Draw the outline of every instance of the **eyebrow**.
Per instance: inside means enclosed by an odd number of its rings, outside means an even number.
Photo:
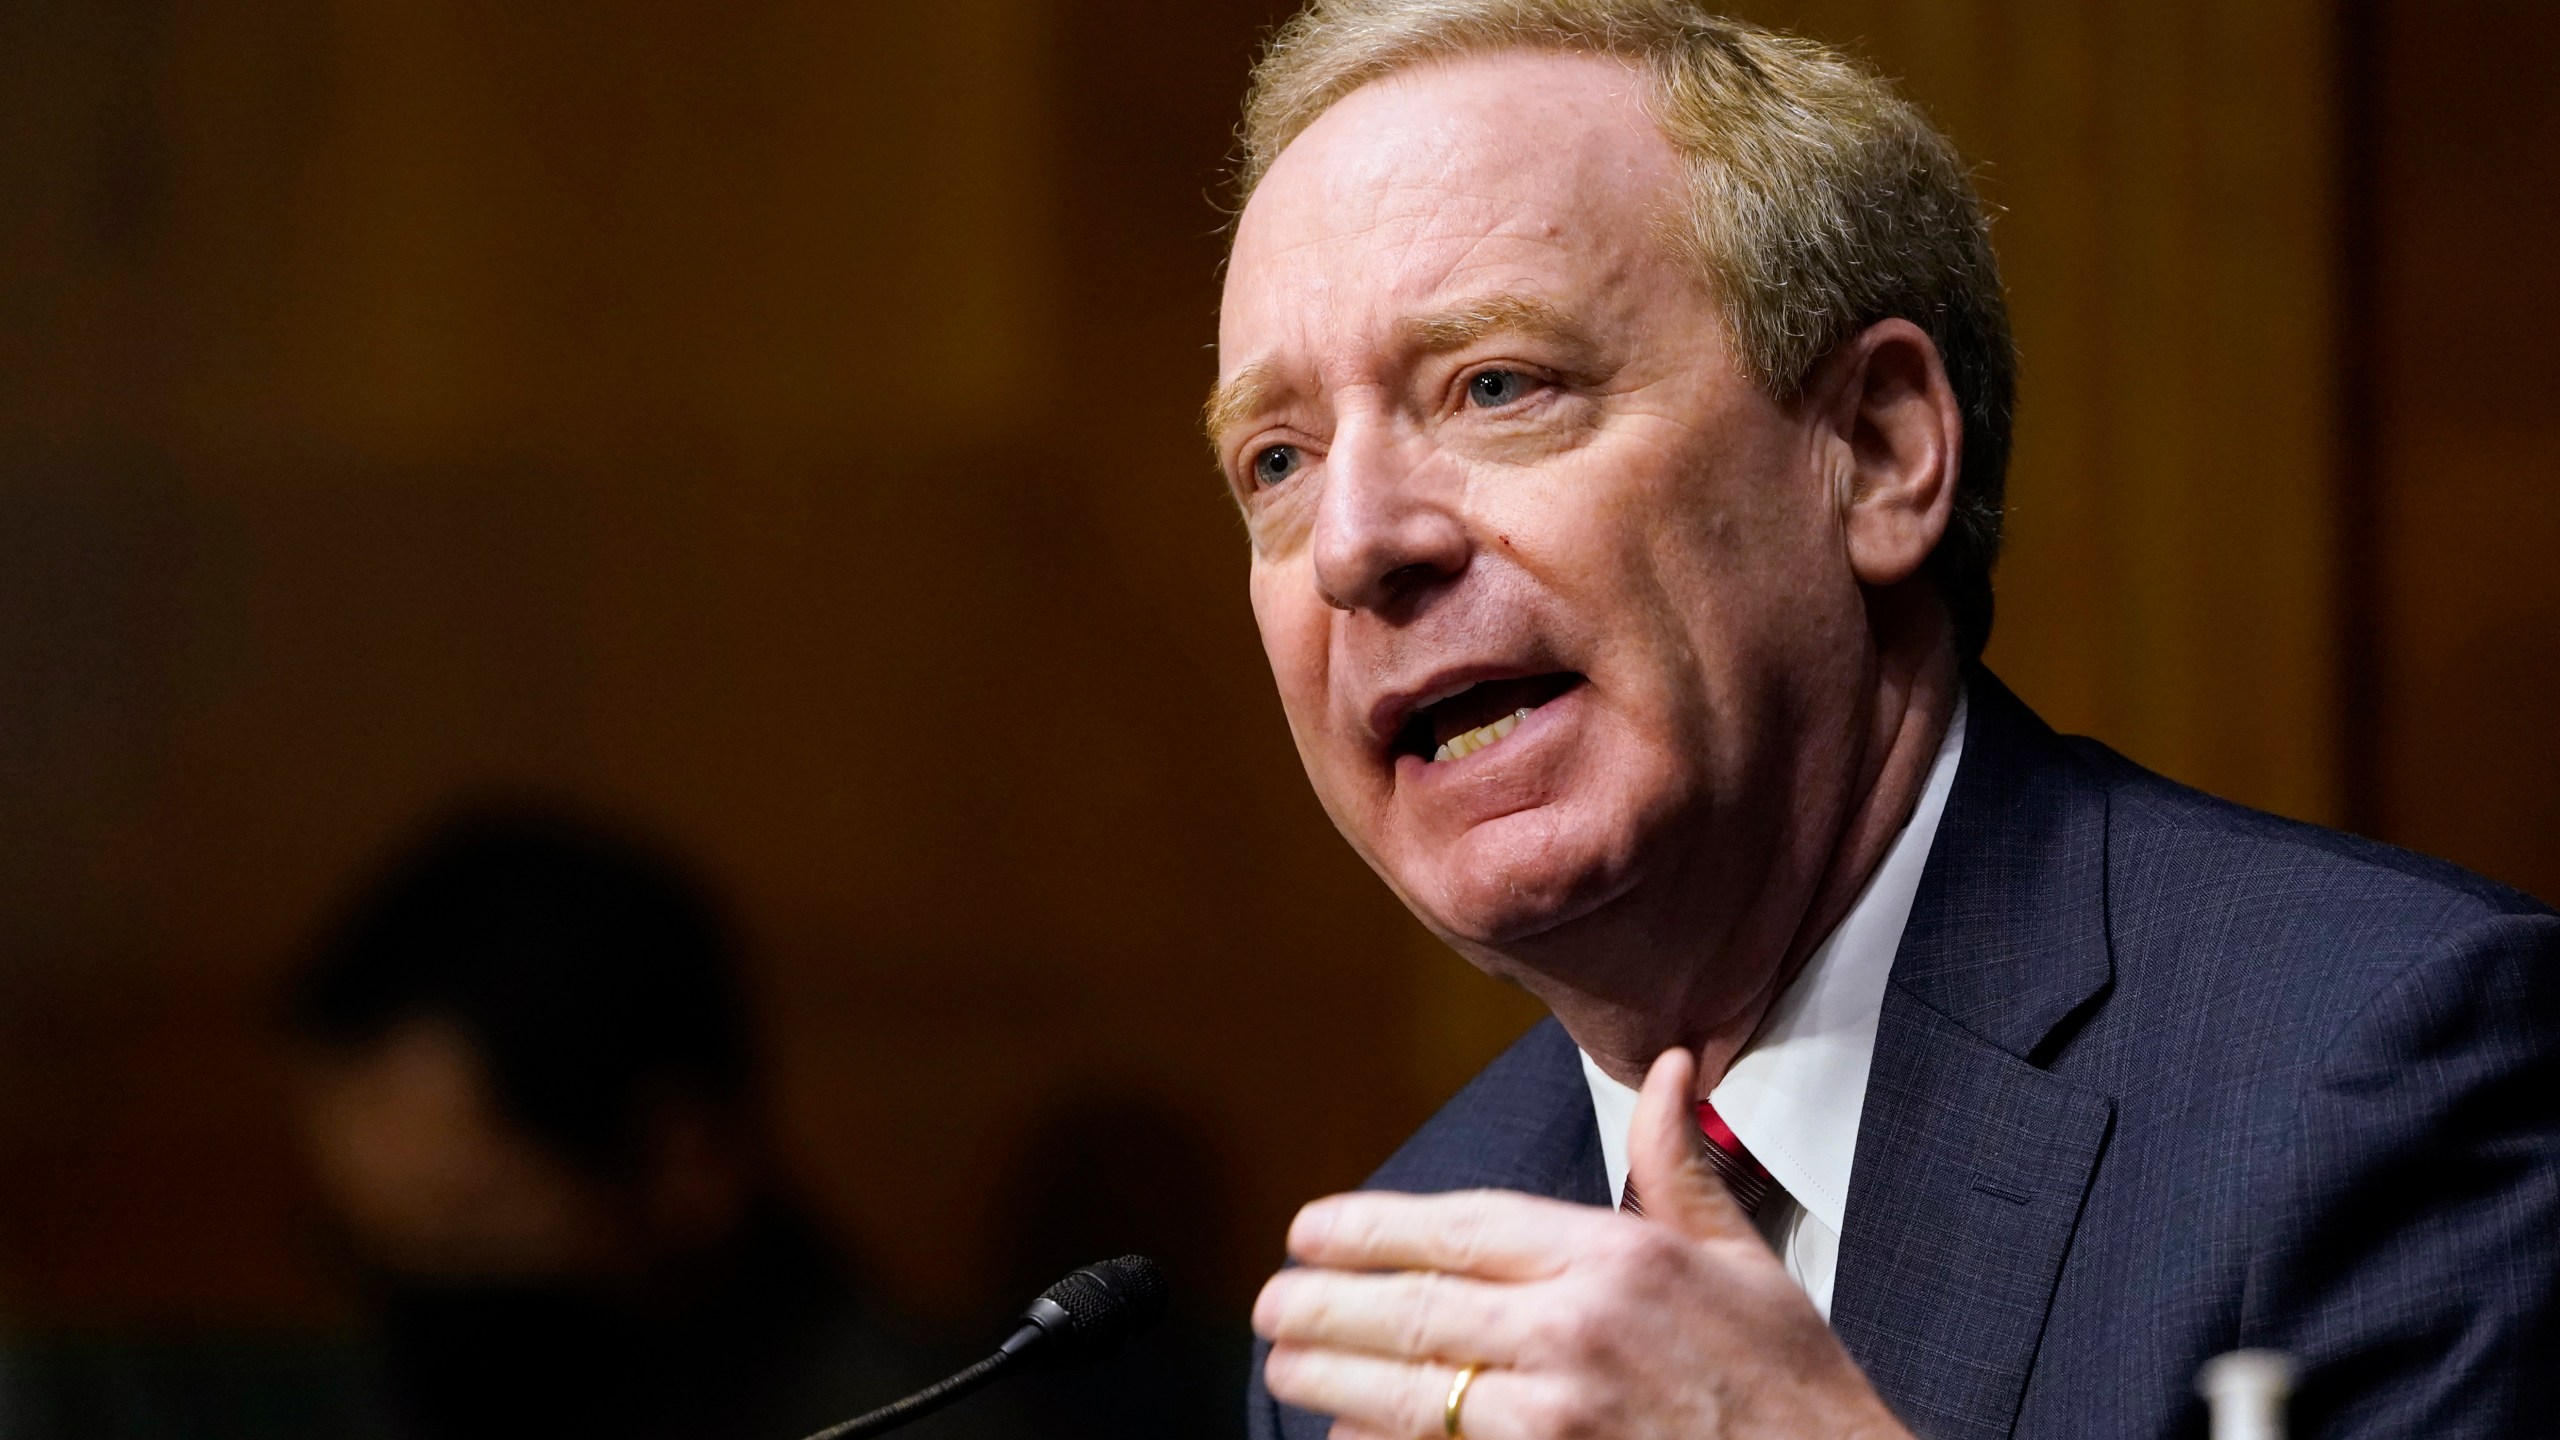
[[[1531,296],[1504,292],[1445,310],[1406,318],[1397,324],[1398,333],[1412,350],[1426,354],[1457,350],[1501,332],[1522,334],[1584,353],[1593,348],[1587,333],[1550,302]],[[1257,360],[1213,388],[1202,410],[1202,423],[1212,445],[1224,431],[1261,413],[1287,388],[1275,366]]]
[[[1495,333],[1518,333],[1579,349],[1589,349],[1588,335],[1553,304],[1535,297],[1509,293],[1493,295],[1449,310],[1407,319],[1398,326],[1413,347],[1429,354],[1462,348]]]
[[[1274,393],[1280,389],[1275,368],[1265,361],[1247,364],[1233,376],[1215,386],[1203,407],[1202,422],[1208,439],[1214,445],[1221,433],[1266,409]]]

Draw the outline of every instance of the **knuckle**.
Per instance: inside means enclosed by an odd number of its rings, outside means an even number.
[[[1548,1303],[1532,1307],[1521,1330],[1525,1352],[1541,1360],[1560,1361],[1571,1358],[1575,1326],[1571,1305]]]
[[[1397,1323],[1395,1341],[1401,1354],[1419,1356],[1429,1354],[1435,1319],[1445,1299],[1446,1278],[1437,1272],[1428,1272],[1416,1277]]]
[[[1366,1250],[1373,1242],[1377,1222],[1371,1207],[1357,1202],[1360,1196],[1351,1200],[1335,1202],[1327,1208],[1320,1220],[1310,1227],[1324,1252],[1331,1254],[1356,1253]]]
[[[1295,1281],[1279,1292],[1275,1310],[1274,1336],[1296,1339],[1322,1334],[1332,1312],[1329,1285],[1309,1282]]]
[[[1618,1329],[1615,1318],[1599,1307],[1586,1303],[1563,1308],[1557,1316],[1558,1340],[1565,1353],[1578,1360],[1587,1361],[1607,1354],[1613,1349]]]
[[[1303,1284],[1295,1288],[1291,1301],[1291,1317],[1298,1334],[1328,1334],[1340,1313],[1340,1283],[1333,1277],[1326,1277],[1323,1283]]]
[[[1444,1421],[1445,1394],[1429,1394],[1434,1384],[1427,1369],[1414,1384],[1401,1387],[1394,1409],[1394,1419],[1400,1433],[1423,1434],[1441,1433]]]
[[[1446,1235],[1452,1261],[1460,1268],[1472,1269],[1481,1253],[1483,1242],[1483,1216],[1481,1199],[1471,1193],[1462,1203],[1454,1207]]]
[[[1588,1434],[1582,1411],[1575,1402],[1576,1387],[1565,1381],[1547,1379],[1533,1385],[1520,1387],[1516,1396],[1507,1399],[1516,1427],[1526,1434],[1563,1440]]]
[[[1554,1401],[1554,1410],[1543,1433],[1553,1435],[1558,1440],[1616,1440],[1620,1432],[1619,1418],[1596,1386],[1582,1380],[1562,1386]]]

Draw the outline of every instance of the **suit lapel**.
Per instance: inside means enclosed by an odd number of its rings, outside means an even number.
[[[1608,1206],[1606,1169],[1591,1098],[1578,1051],[1559,1022],[1550,1017],[1532,1034],[1539,1061],[1533,1070],[1525,1066],[1512,1114],[1524,1123],[1501,1143],[1477,1149],[1466,1185],[1508,1189],[1589,1205]]]
[[[1606,1175],[1594,1114],[1578,1051],[1560,1024],[1551,1017],[1540,1022],[1455,1098],[1369,1181],[1368,1188],[1427,1193],[1478,1188],[1506,1189],[1586,1204],[1607,1204]]]
[[[2104,994],[2113,973],[2105,926],[2106,793],[2050,732],[1994,679],[1975,679],[1965,753],[1888,986],[1860,1128],[1835,1292],[1833,1326],[1885,1398],[1924,1435],[1991,1438],[2010,1434],[2086,1190],[2110,1132],[2112,1102],[2042,1070],[2041,1050]]]

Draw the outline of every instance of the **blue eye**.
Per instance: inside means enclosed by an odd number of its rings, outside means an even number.
[[[1295,474],[1302,464],[1301,454],[1295,446],[1275,445],[1266,448],[1256,454],[1251,463],[1252,478],[1257,486],[1266,488],[1280,484]]]
[[[1468,381],[1467,391],[1470,402],[1480,408],[1500,408],[1516,401],[1526,393],[1531,381],[1520,372],[1501,369],[1490,369],[1477,374]]]

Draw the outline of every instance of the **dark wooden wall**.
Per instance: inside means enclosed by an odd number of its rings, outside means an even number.
[[[2338,527],[2336,484],[2336,18],[2325,0],[1762,0],[1741,8],[1854,47],[1900,78],[1976,164],[2009,288],[2021,361],[2021,401],[2000,609],[1989,661],[2058,726],[2100,735],[2141,761],[2203,786],[2287,813],[2333,822],[2343,814],[2335,718]]]
[[[699,856],[751,922],[788,1145],[812,1192],[911,1300],[953,1309],[990,1288],[1023,1131],[1053,1105],[1128,1094],[1195,1119],[1238,1199],[1219,1292],[1245,1295],[1298,1199],[1353,1180],[1526,1017],[1520,1003],[1437,951],[1334,838],[1298,776],[1242,603],[1240,540],[1191,427],[1209,365],[1219,217],[1210,199],[1263,0],[960,0],[936,7],[679,0],[30,0],[0,9],[0,898],[0,1312],[33,1323],[313,1317],[336,1302],[306,1243],[269,1006],[284,960],[352,873],[457,788],[532,784],[624,812]],[[1986,162],[2027,356],[2016,536],[1995,660],[2040,705],[2182,776],[2301,815],[2349,818],[2556,892],[2552,549],[2560,530],[2532,359],[2550,231],[2548,65],[2555,27],[2537,7],[2382,5],[2369,35],[2313,1],[1806,4],[1753,6],[1877,54]],[[2346,101],[2353,54],[2372,60],[2370,127]]]
[[[2546,348],[2560,323],[2560,85],[2560,11],[2524,0],[2482,0],[2446,7],[2401,2],[2373,6],[2365,55],[2360,254],[2354,289],[2356,391],[2349,419],[2358,507],[2350,652],[2356,673],[2354,777],[2370,828],[2560,902],[2560,536],[2560,433]]]

